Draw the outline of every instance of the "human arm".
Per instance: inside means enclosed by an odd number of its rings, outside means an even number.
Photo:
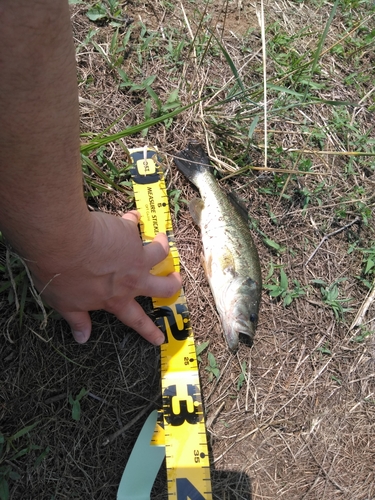
[[[36,286],[48,304],[55,308],[69,323],[77,341],[85,342],[91,334],[91,323],[88,310],[104,309],[115,314],[118,318],[155,344],[161,344],[162,334],[133,298],[140,295],[169,296],[177,292],[181,284],[177,272],[163,278],[150,275],[150,268],[165,258],[168,252],[168,243],[165,235],[158,235],[150,245],[143,247],[137,229],[138,214],[132,211],[122,218],[88,211],[83,195],[79,148],[79,115],[75,57],[67,0],[0,0],[0,228],[6,238],[25,261],[30,269]]]

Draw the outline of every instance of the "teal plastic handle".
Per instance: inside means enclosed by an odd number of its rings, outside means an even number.
[[[161,465],[165,457],[165,446],[151,445],[151,441],[157,421],[158,411],[154,410],[149,416],[144,424],[131,453],[121,479],[117,495],[117,500],[150,500],[151,490]]]

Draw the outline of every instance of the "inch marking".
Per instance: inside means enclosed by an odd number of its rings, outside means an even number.
[[[166,451],[168,495],[170,499],[183,500],[211,500],[209,459],[199,381],[199,375],[192,328],[184,292],[182,291],[174,297],[169,299],[153,298],[153,303],[157,318],[156,323],[166,336],[166,342],[161,347],[161,359],[163,418],[164,436]],[[156,151],[145,148],[129,151],[134,162],[131,171],[137,209],[141,214],[141,233],[144,244],[150,243],[158,231],[163,232],[168,236],[170,250],[169,257],[151,271],[156,275],[166,275],[175,270],[179,271],[180,266],[178,251],[174,239],[172,222],[162,167],[158,160]]]

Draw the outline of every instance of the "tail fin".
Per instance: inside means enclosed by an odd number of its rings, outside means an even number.
[[[196,179],[199,174],[204,172],[208,170],[212,170],[209,159],[207,155],[200,144],[196,142],[191,142],[186,149],[181,152],[176,154],[174,158],[175,163],[178,169],[194,184],[196,184]]]

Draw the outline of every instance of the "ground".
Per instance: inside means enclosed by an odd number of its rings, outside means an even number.
[[[325,499],[371,500],[375,498],[375,439],[373,429],[375,414],[375,337],[374,302],[375,241],[373,216],[375,175],[374,148],[374,8],[370,2],[343,0],[330,4],[321,0],[264,2],[267,100],[264,96],[260,2],[147,1],[95,3],[83,2],[72,5],[72,23],[76,46],[81,115],[82,144],[90,144],[98,133],[113,134],[162,115],[182,105],[197,103],[172,119],[87,152],[83,158],[84,182],[89,208],[120,215],[133,206],[126,161],[126,148],[149,144],[157,146],[165,164],[177,246],[180,254],[183,279],[197,346],[208,344],[201,354],[200,373],[212,467],[213,497],[218,500]],[[94,334],[86,345],[76,345],[62,319],[47,308],[47,319],[30,292],[31,286],[23,265],[1,246],[0,318],[0,425],[4,443],[0,451],[0,498],[16,500],[115,499],[122,472],[148,412],[160,406],[159,349],[150,345],[110,315],[100,311],[92,313]],[[201,141],[210,154],[224,190],[235,193],[248,210],[250,227],[260,255],[264,285],[259,324],[253,347],[242,343],[236,355],[228,351],[209,287],[200,263],[201,241],[186,204],[197,192],[176,170],[172,156],[192,139]],[[163,466],[153,488],[152,499],[166,500],[166,476]],[[105,446],[104,441],[125,425],[124,432]],[[142,298],[141,303],[152,315],[151,300]],[[220,370],[214,374],[208,359]],[[232,177],[234,165],[242,169]]]

